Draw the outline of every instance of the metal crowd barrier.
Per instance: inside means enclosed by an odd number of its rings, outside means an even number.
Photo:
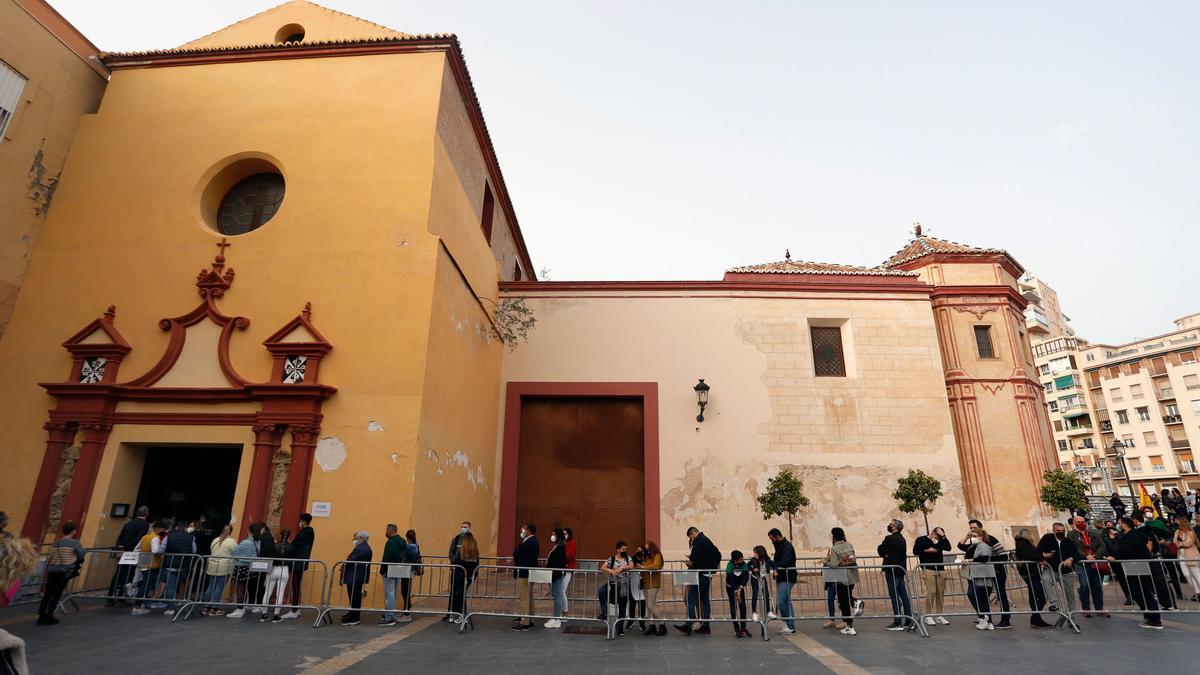
[[[325,604],[325,594],[328,571],[323,561],[313,559],[245,558],[202,556],[202,565],[195,569],[186,602],[172,620],[189,619],[199,606],[205,615],[235,618],[258,614],[261,621],[278,616],[288,619],[299,618],[301,609],[310,609],[319,612]]]
[[[604,612],[592,613],[599,605],[599,587],[609,585],[607,574],[594,570],[556,570],[540,567],[519,567],[508,565],[489,565],[481,564],[476,571],[473,582],[466,589],[466,603],[460,626],[460,632],[473,625],[472,619],[477,616],[507,617],[519,620],[538,621],[585,622],[602,623],[610,640],[613,636],[615,619]],[[568,588],[569,592],[567,607],[562,615],[555,617],[550,590],[555,571],[573,572]],[[520,607],[519,593],[521,584],[515,575],[520,572],[527,572],[531,599],[529,607]],[[573,595],[575,602],[569,601]]]
[[[1104,603],[1103,609],[1096,609],[1093,595],[1089,610],[1080,609],[1080,602],[1074,601],[1065,613],[1073,619],[1078,615],[1093,612],[1141,614],[1153,622],[1156,614],[1160,622],[1163,614],[1200,614],[1200,560],[1151,558],[1132,560],[1080,560],[1075,563],[1074,573],[1063,571],[1063,586],[1081,597],[1085,591],[1079,587],[1080,574],[1090,573],[1088,583],[1100,578],[1100,589]],[[1106,570],[1114,582],[1106,587],[1103,583]],[[1104,594],[1104,589],[1117,587],[1123,595],[1119,596],[1115,592]],[[1183,585],[1190,587],[1191,594],[1183,593]],[[1126,598],[1133,604],[1123,605]]]
[[[947,562],[940,565],[922,566],[909,574],[911,596],[917,613],[916,602],[921,602],[926,625],[951,617],[987,618],[993,626],[1007,627],[1013,616],[1029,616],[1031,621],[1045,613],[1057,620],[1058,627],[1068,622],[1077,631],[1070,617],[1061,611],[1065,599],[1057,589],[1053,573],[1047,565],[1034,562],[1008,560],[982,563]],[[940,608],[937,600],[938,588],[942,589]]]
[[[162,609],[172,615],[196,592],[203,558],[196,554],[163,554],[157,555],[135,551],[125,552],[112,549],[94,549],[86,551],[79,575],[69,582],[62,600],[74,603],[76,598],[95,598],[132,603],[136,615]]]
[[[748,569],[744,572],[746,579],[744,584],[735,583],[731,590],[724,569],[701,570],[700,569],[664,569],[660,575],[661,584],[656,598],[655,620],[685,626],[687,631],[696,630],[695,623],[710,630],[713,623],[732,623],[736,632],[740,628],[748,631],[751,624],[758,629],[763,640],[769,640],[766,611],[755,622],[750,607],[753,591],[752,584],[759,584],[760,595],[766,592],[763,581],[753,576]],[[630,597],[647,596],[641,586],[644,570],[631,570],[622,574],[629,577]],[[644,611],[634,619],[639,623],[646,620]],[[635,603],[634,608],[647,604],[644,599],[639,605]]]
[[[326,620],[332,621],[330,611],[341,611],[358,622],[363,612],[389,614],[398,619],[412,615],[444,615],[456,622],[462,620],[462,613],[451,608],[451,596],[455,585],[465,586],[465,566],[426,562],[418,563],[395,563],[340,561],[335,563],[326,590],[323,606],[318,608],[319,612],[314,627]],[[387,595],[390,589],[393,598],[392,609],[387,608]]]
[[[785,622],[790,618],[795,621],[818,620],[829,622],[852,620],[876,620],[885,619],[905,625],[906,629],[925,637],[930,637],[921,620],[917,598],[908,590],[912,575],[899,566],[887,565],[858,565],[833,568],[823,566],[823,559],[804,559],[803,564],[792,568],[777,568],[776,583],[768,583],[768,592],[787,571],[795,570],[797,579],[789,591],[793,617],[784,616],[783,608],[776,605],[774,611],[777,616],[768,621]],[[910,598],[910,611],[905,613],[900,602],[895,610],[888,589],[888,576],[893,578],[898,589],[903,589]],[[850,606],[849,616],[839,614],[838,585],[846,587]],[[858,584],[850,585],[848,570],[858,570]],[[777,601],[777,593],[772,593],[772,600]]]

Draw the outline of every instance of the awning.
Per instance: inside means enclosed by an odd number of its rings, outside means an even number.
[[[1090,413],[1085,410],[1083,411],[1075,411],[1066,413],[1062,416],[1066,419],[1071,419],[1086,416]]]
[[[1054,383],[1056,389],[1063,389],[1075,386],[1075,382],[1074,375],[1067,374],[1069,375],[1062,376],[1055,378]]]

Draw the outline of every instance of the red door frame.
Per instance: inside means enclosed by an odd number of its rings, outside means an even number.
[[[660,541],[659,408],[657,382],[509,382],[506,389],[500,494],[497,537],[497,556],[509,555],[500,542],[517,531],[516,513],[521,407],[523,397],[559,398],[633,397],[641,398],[643,403],[644,447],[644,479],[645,531],[647,539]]]

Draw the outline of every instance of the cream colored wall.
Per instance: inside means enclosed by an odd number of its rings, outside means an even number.
[[[662,547],[672,556],[683,552],[684,529],[692,524],[706,531],[724,550],[762,543],[770,526],[786,527],[786,518],[764,522],[753,498],[781,466],[796,466],[813,504],[797,518],[797,547],[811,551],[826,547],[831,526],[843,526],[861,551],[873,551],[889,518],[900,516],[889,493],[910,467],[921,468],[941,480],[946,493],[930,520],[954,532],[964,517],[961,484],[936,335],[928,300],[874,298],[864,295],[846,299],[814,297],[808,299],[724,297],[594,297],[581,293],[562,298],[540,298],[560,294],[551,287],[527,297],[538,322],[528,342],[505,356],[503,381],[651,381],[659,383]],[[809,320],[848,320],[855,365],[848,378],[815,378],[812,369]],[[694,385],[702,376],[712,387],[704,424],[697,424]],[[924,527],[918,514],[904,517],[913,532]]]
[[[959,263],[938,262],[929,264],[914,270],[919,273],[921,280],[934,285],[943,286],[970,285],[1007,285],[1015,288],[1017,279],[998,264],[981,264],[977,262]]]
[[[81,116],[95,111],[105,88],[106,80],[12,0],[0,0],[0,60],[28,79],[13,118],[0,142],[0,337],[4,334],[42,224],[52,201],[63,164]]]
[[[486,413],[499,407],[499,379],[503,345],[491,336],[489,319],[444,250],[438,261],[438,270],[430,323],[429,352],[427,356],[419,434],[413,444],[416,466],[413,475],[414,495],[410,525],[417,530],[427,555],[444,555],[445,546],[463,520],[470,521],[482,547],[490,551],[495,540],[496,460],[497,417]]]
[[[250,327],[231,336],[234,367],[247,379],[266,380],[272,362],[261,342],[312,301],[313,320],[335,347],[322,363],[321,379],[340,389],[327,403],[309,498],[333,503],[333,518],[318,522],[317,556],[342,556],[352,530],[410,516],[413,459],[393,461],[393,453],[407,453],[418,431],[435,270],[441,245],[427,232],[436,119],[445,56],[433,53],[260,62],[118,71],[98,114],[83,119],[52,211],[45,224],[10,328],[0,345],[0,368],[8,385],[0,395],[0,455],[7,459],[0,486],[14,523],[22,523],[45,447],[46,433],[41,427],[53,402],[36,383],[64,379],[71,361],[61,342],[116,303],[116,324],[134,348],[122,365],[122,381],[141,375],[159,360],[168,340],[157,321],[186,313],[199,304],[194,275],[211,263],[219,236],[201,220],[199,198],[205,173],[229,157],[251,151],[275,158],[287,180],[287,194],[277,215],[261,229],[233,239],[226,256],[237,277],[219,305],[225,313],[250,317]],[[211,443],[223,433],[213,427],[189,427],[186,442]]]
[[[273,44],[280,27],[291,24],[298,24],[303,27],[305,34],[304,42],[404,36],[401,32],[307,2],[300,0],[282,4],[183,45],[189,48],[206,48],[235,45]]]

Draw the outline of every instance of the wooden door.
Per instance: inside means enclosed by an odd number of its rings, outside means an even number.
[[[554,527],[571,527],[576,535],[579,559],[608,557],[619,539],[628,542],[632,548],[644,538],[644,428],[642,398],[592,398],[522,397],[517,490],[517,523],[532,522],[537,526],[543,554],[549,550],[549,537]],[[505,541],[515,533],[501,533],[501,541]]]

